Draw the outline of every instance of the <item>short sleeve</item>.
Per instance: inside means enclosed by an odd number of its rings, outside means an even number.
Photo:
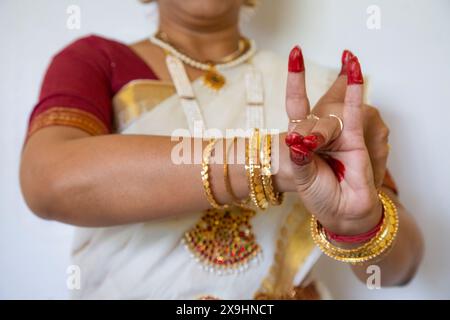
[[[42,128],[55,125],[69,126],[78,128],[92,135],[99,135],[111,133],[113,129],[112,118],[111,64],[106,54],[100,50],[98,42],[102,39],[94,36],[90,36],[79,40],[73,43],[54,56],[48,68],[42,84],[39,100],[31,113],[28,131],[28,136]]]

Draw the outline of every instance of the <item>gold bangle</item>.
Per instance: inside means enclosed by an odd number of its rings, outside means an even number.
[[[259,161],[259,156],[260,136],[259,129],[253,129],[252,135],[249,140],[248,146],[246,149],[246,169],[250,192],[250,198],[256,207],[262,210],[268,209],[268,202],[264,190],[261,177],[261,167]]]
[[[261,162],[262,168],[261,172],[262,174],[261,176],[265,194],[271,205],[281,205],[283,201],[284,195],[283,193],[275,192],[273,187],[271,167],[271,148],[272,138],[270,134],[266,134],[268,135],[263,136],[262,140],[261,157]]]
[[[201,176],[204,190],[206,197],[209,203],[212,207],[216,209],[221,210],[229,209],[230,205],[221,205],[216,201],[211,188],[209,173],[209,167],[211,155],[213,149],[218,139],[212,139],[203,151],[202,164]]]
[[[383,191],[379,191],[378,196],[384,208],[384,216],[382,225],[378,233],[371,240],[357,248],[351,249],[343,249],[332,244],[328,239],[325,230],[313,216],[311,222],[311,233],[314,241],[324,254],[336,260],[352,264],[359,264],[373,260],[387,253],[392,247],[398,232],[399,224],[398,212],[394,203]]]
[[[249,201],[249,198],[242,200],[237,197],[232,188],[230,179],[229,174],[228,165],[228,159],[230,152],[231,148],[233,147],[237,140],[236,136],[230,143],[226,145],[224,159],[225,159],[223,169],[224,177],[224,181],[226,190],[232,199],[233,200],[233,204],[240,207],[243,207],[247,205]]]

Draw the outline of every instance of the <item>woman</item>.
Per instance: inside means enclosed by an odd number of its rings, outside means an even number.
[[[80,39],[54,57],[43,83],[40,99],[32,114],[21,166],[21,184],[27,204],[40,217],[78,226],[73,252],[74,261],[82,268],[81,290],[74,295],[78,298],[246,299],[257,298],[290,299],[324,299],[324,291],[310,272],[321,251],[334,258],[351,264],[354,275],[365,282],[366,268],[373,263],[381,267],[382,285],[402,285],[413,277],[422,256],[422,240],[416,224],[398,200],[395,187],[386,170],[388,130],[376,109],[363,104],[363,79],[358,59],[349,51],[344,51],[340,75],[309,63],[306,72],[300,47],[295,47],[290,54],[287,73],[284,61],[269,53],[256,51],[253,42],[241,36],[238,26],[241,8],[255,4],[247,0],[159,0],[160,25],[158,33],[149,39],[130,46],[95,36]],[[274,129],[290,132],[277,135]],[[225,135],[228,129],[242,129]]]

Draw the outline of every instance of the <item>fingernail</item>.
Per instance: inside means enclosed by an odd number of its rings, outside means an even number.
[[[289,63],[288,68],[289,72],[299,73],[304,71],[305,70],[304,63],[303,55],[301,50],[299,46],[295,46],[291,51],[289,57]]]
[[[289,133],[285,138],[285,141],[286,145],[290,147],[291,146],[301,144],[303,140],[303,136],[296,132],[291,132],[293,133]]]
[[[303,145],[295,145],[291,147],[290,148],[290,157],[293,162],[298,165],[301,166],[308,164],[311,160],[311,154],[310,150]]]
[[[348,61],[347,67],[348,85],[361,84],[365,83],[364,82],[360,64],[357,57],[355,56]]]
[[[317,133],[313,133],[315,134],[312,134],[303,138],[303,145],[307,147],[308,149],[312,151],[315,150],[324,143],[325,139],[324,138],[321,134]]]
[[[355,55],[349,50],[344,50],[341,59],[341,70],[339,74],[339,76],[348,74],[347,73],[347,67],[348,61]]]

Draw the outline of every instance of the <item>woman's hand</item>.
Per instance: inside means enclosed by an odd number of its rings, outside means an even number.
[[[381,164],[376,165],[382,168],[383,174],[377,172],[380,182],[375,181],[371,160],[364,136],[363,80],[359,63],[356,57],[350,57],[344,66],[347,77],[341,76],[318,104],[320,118],[308,118],[310,112],[305,83],[305,75],[301,50],[297,47],[292,50],[290,57],[286,102],[286,108],[290,122],[286,142],[290,149],[290,156],[296,189],[307,209],[329,230],[342,235],[362,234],[377,225],[381,218],[382,210],[377,193],[377,186],[381,183],[385,168],[386,156]],[[330,116],[326,111],[340,108],[341,112],[338,117]],[[339,91],[339,86],[341,91],[346,94],[333,94]],[[344,126],[341,131],[340,118]]]

